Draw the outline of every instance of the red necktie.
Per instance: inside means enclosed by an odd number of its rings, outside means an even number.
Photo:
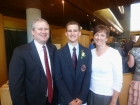
[[[73,53],[72,58],[74,68],[76,68],[77,62],[76,50],[75,46],[73,49]]]
[[[52,83],[52,79],[49,66],[48,61],[47,53],[46,48],[43,44],[44,56],[44,57],[45,62],[46,70],[47,84],[48,82],[47,86],[48,90],[48,102],[51,103],[53,96],[53,90]]]

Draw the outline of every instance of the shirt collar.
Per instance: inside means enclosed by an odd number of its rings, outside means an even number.
[[[79,44],[76,44],[76,46],[73,46],[69,43],[68,42],[69,49],[72,50],[73,50],[73,47],[74,47],[77,49],[75,50],[79,50]]]
[[[43,50],[42,46],[44,45],[41,44],[34,40],[35,45],[38,51],[39,51]],[[45,48],[46,46],[46,44],[44,44]]]

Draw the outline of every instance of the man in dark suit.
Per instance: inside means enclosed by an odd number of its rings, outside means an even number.
[[[68,39],[68,43],[62,48],[60,50],[56,51],[55,56],[54,62],[55,68],[55,78],[56,84],[58,91],[58,103],[61,105],[81,105],[86,103],[87,101],[87,97],[89,90],[91,74],[91,53],[90,49],[84,47],[80,44],[78,43],[78,39],[81,34],[80,29],[80,27],[78,23],[74,21],[70,21],[66,26],[66,33],[65,33]]]
[[[46,20],[42,19],[36,19],[32,24],[32,29],[31,31],[34,38],[34,40],[30,43],[18,47],[14,50],[12,58],[10,63],[9,70],[9,87],[13,105],[55,105],[55,81],[51,80],[54,78],[54,74],[53,57],[55,50],[56,52],[56,48],[54,45],[47,43],[48,40],[50,35],[49,26],[49,25]],[[48,82],[48,74],[50,77],[50,83],[53,83],[51,87],[51,88],[48,88],[49,83]],[[47,56],[48,58],[44,60],[44,56]],[[51,94],[51,96],[49,90],[50,89],[52,89]],[[44,61],[48,61],[47,63]],[[49,73],[47,72],[48,70],[49,72]]]
[[[134,44],[135,44],[136,38],[136,36],[134,35],[130,35],[129,39],[129,43],[128,41],[124,46],[125,57],[128,56],[128,52],[132,49]]]

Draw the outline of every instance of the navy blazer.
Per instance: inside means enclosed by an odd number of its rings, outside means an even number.
[[[10,64],[9,69],[9,87],[11,96],[13,103],[13,105],[46,105],[47,82],[46,75],[45,75],[41,61],[36,48],[36,47],[33,40],[32,42],[22,46],[15,48]],[[54,79],[54,74],[53,57],[55,50],[56,52],[56,48],[54,45],[47,43],[47,47],[49,52],[50,60],[51,64],[52,76]],[[55,90],[55,83],[54,85],[53,84]]]
[[[76,68],[76,74],[72,63],[72,60],[68,45],[67,43],[64,47],[57,51],[56,51],[54,60],[55,70],[55,78],[56,84],[58,91],[58,100],[59,104],[67,104],[73,100],[74,99],[78,98],[83,101],[83,103],[87,102],[87,97],[89,90],[91,74],[91,62],[92,56],[91,58],[91,53],[90,49],[88,49],[79,44],[79,53],[78,60]],[[86,56],[82,58],[81,59],[82,54],[81,56],[82,51],[84,52]]]

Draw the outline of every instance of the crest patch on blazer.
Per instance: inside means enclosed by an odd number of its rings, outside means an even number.
[[[81,70],[83,73],[86,69],[86,65],[82,65]]]

